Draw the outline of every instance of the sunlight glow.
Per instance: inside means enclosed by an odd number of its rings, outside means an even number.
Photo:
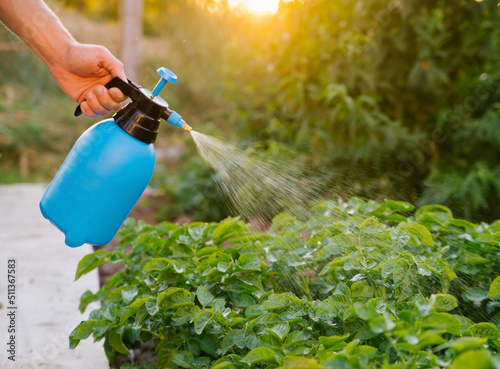
[[[279,5],[280,0],[240,0],[238,1],[231,1],[230,4],[240,5],[241,4],[253,11],[257,13],[275,13],[278,11]]]

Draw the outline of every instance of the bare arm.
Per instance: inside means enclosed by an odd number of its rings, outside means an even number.
[[[117,89],[106,90],[103,85],[116,76],[125,79],[123,64],[117,59],[105,48],[101,46],[78,44],[71,35],[61,23],[58,18],[46,5],[42,0],[0,0],[0,20],[23,40],[41,59],[47,66],[64,92],[75,101],[81,103],[83,113],[88,116],[106,115],[111,110],[116,110],[120,108],[119,102],[124,100],[125,96]]]

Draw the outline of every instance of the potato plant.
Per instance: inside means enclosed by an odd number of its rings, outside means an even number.
[[[497,327],[500,323],[500,223],[476,224],[454,218],[449,210],[442,206],[427,206],[415,211],[413,205],[403,202],[387,201],[381,204],[355,198],[348,201],[330,201],[319,204],[299,219],[288,213],[277,215],[267,233],[253,232],[238,218],[229,218],[219,223],[196,223],[180,226],[166,222],[154,227],[129,219],[121,233],[120,246],[111,252],[101,250],[82,259],[75,274],[77,279],[107,261],[124,264],[125,270],[113,275],[98,292],[87,291],[81,298],[80,311],[84,311],[89,303],[99,300],[103,304],[76,327],[70,337],[70,347],[75,348],[81,340],[93,337],[95,341],[104,340],[104,348],[111,363],[135,349],[148,345],[155,350],[155,362],[126,363],[121,368],[165,369],[170,368],[229,369],[262,368],[422,368],[481,369],[500,368],[500,331]]]

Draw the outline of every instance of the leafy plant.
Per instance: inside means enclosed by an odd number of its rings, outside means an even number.
[[[277,215],[268,233],[251,232],[239,218],[229,218],[219,223],[197,223],[181,226],[165,222],[155,227],[129,219],[121,233],[120,246],[111,252],[102,250],[84,257],[78,266],[76,280],[105,262],[124,264],[126,269],[112,276],[98,292],[87,291],[81,298],[81,312],[93,301],[102,301],[102,307],[92,311],[88,319],[79,324],[70,335],[70,347],[75,348],[82,339],[104,340],[104,348],[110,362],[148,344],[155,348],[156,362],[125,363],[122,368],[259,368],[492,368],[499,367],[500,281],[499,272],[500,222],[478,225],[453,217],[449,209],[442,206],[428,206],[415,211],[410,203],[389,201],[380,204],[354,198],[346,202],[326,202],[313,207],[311,216],[300,220],[287,213]]]

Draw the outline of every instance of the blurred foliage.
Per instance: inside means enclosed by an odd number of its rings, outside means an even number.
[[[239,135],[248,139],[253,136],[253,144],[265,148],[275,141],[306,152],[322,152],[316,156],[317,167],[336,168],[354,181],[379,180],[372,188],[365,188],[368,197],[377,199],[380,195],[408,199],[424,204],[437,201],[451,206],[460,214],[469,218],[497,218],[500,214],[498,203],[500,192],[498,157],[500,78],[500,8],[497,1],[379,1],[318,1],[286,3],[264,28],[265,38],[250,35],[231,48],[233,64],[226,64],[228,95]]]
[[[230,11],[225,0],[145,0],[144,30],[146,35],[164,41],[163,46],[145,61],[145,75],[142,82],[146,87],[154,83],[154,70],[161,65],[167,65],[179,74],[179,85],[167,90],[165,99],[203,133],[205,123],[220,122],[221,136],[229,132],[241,138],[241,146],[277,157],[289,152],[298,152],[298,158],[308,169],[330,174],[330,185],[355,195],[376,199],[387,197],[412,201],[422,205],[436,202],[450,206],[455,213],[468,219],[491,220],[500,217],[500,168],[498,164],[500,129],[497,123],[500,117],[500,8],[497,0],[426,1],[340,0],[304,0],[282,3],[277,15],[259,16]],[[194,153],[187,151],[181,167],[157,170],[160,185],[171,197],[163,214],[176,214],[193,209],[198,219],[215,219],[218,198],[195,200],[199,184],[216,182]],[[22,71],[16,66],[26,58],[44,86],[55,86],[49,75],[28,51],[2,52],[1,67],[8,79],[0,78],[0,88],[12,83],[13,78],[23,84],[34,83],[28,68]],[[104,2],[93,0],[52,0],[57,3],[76,9],[97,21],[119,19],[119,0]]]
[[[77,125],[61,107],[66,105],[67,97],[63,94],[45,66],[21,41],[6,29],[0,26],[0,43],[2,47],[0,62],[0,135],[0,183],[14,183],[24,181],[42,181],[54,175],[60,164],[64,154],[68,152],[72,145],[76,140],[83,127]]]

